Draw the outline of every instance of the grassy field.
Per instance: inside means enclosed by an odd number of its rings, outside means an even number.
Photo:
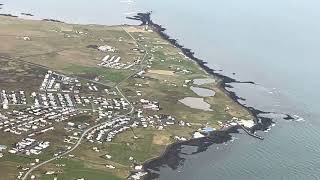
[[[119,82],[128,76],[133,73],[129,70],[122,70],[108,69],[96,67],[88,67],[75,65],[64,69],[62,70],[66,72],[66,73],[76,75],[82,77],[90,76],[101,77],[102,81],[104,81],[104,83],[112,85],[112,81],[113,83],[117,83]]]
[[[101,84],[108,86],[118,86],[129,101],[133,103],[136,109],[143,108],[139,104],[140,99],[146,99],[159,102],[161,109],[157,111],[144,111],[142,115],[171,115],[178,121],[183,121],[191,123],[192,127],[174,125],[165,127],[162,131],[152,127],[144,128],[140,127],[131,129],[119,134],[112,142],[99,144],[95,143],[90,143],[84,140],[76,150],[71,153],[74,157],[67,156],[52,162],[38,169],[33,173],[40,179],[48,180],[57,177],[64,180],[83,178],[91,180],[109,179],[114,180],[127,178],[135,163],[140,164],[160,155],[165,149],[168,144],[175,142],[174,136],[191,138],[194,131],[204,126],[219,128],[219,122],[225,122],[235,117],[249,120],[253,118],[248,111],[233,101],[219,86],[220,80],[206,73],[193,61],[183,55],[180,50],[174,47],[164,40],[155,32],[145,31],[146,27],[128,26],[74,25],[69,24],[39,21],[24,20],[0,16],[0,41],[5,43],[0,43],[0,55],[7,58],[0,58],[0,89],[12,90],[23,89],[30,93],[37,90],[46,71],[51,70],[78,77],[87,80],[92,80],[98,76]],[[192,84],[192,80],[197,78],[205,78],[216,79],[214,83],[197,86],[213,90],[216,94],[212,97],[205,97],[204,101],[210,104],[212,111],[206,111],[191,108],[179,102],[182,98],[191,97],[200,97],[189,88],[196,85]],[[0,158],[0,173],[7,179],[15,179],[20,166],[26,166],[36,158],[5,154],[4,158]],[[69,134],[65,131],[63,123],[58,123],[53,131],[37,138],[54,142],[47,152],[38,157],[42,160],[50,159],[56,150],[65,146],[63,140]],[[106,54],[121,56],[123,62],[130,63],[138,59],[143,61],[139,64],[134,66],[130,69],[114,69],[101,67],[97,65]],[[10,135],[0,132],[0,144],[4,144],[9,147],[24,137]],[[93,124],[91,116],[81,115],[67,120],[77,123],[86,123]],[[116,52],[102,52],[88,46],[110,45],[116,48]],[[145,70],[143,77],[131,76],[141,70]],[[55,175],[46,175],[46,171],[55,171]],[[104,157],[107,154],[112,156],[111,160]],[[110,169],[105,166],[112,165],[116,169]],[[98,148],[99,152],[93,150],[94,147]],[[142,95],[137,97],[137,91]],[[140,51],[133,51],[136,47]],[[135,160],[129,160],[131,156]],[[25,37],[31,38],[26,41]]]
[[[72,160],[64,158],[56,161],[54,163],[51,167],[55,167],[53,168],[48,167],[37,171],[41,179],[46,180],[51,180],[55,177],[56,177],[60,180],[70,180],[80,178],[90,179],[97,180],[103,180],[107,179],[114,180],[118,180],[122,179],[105,170],[101,170],[93,168],[86,167],[86,163],[82,161],[78,160]],[[56,172],[62,172],[51,175],[46,175],[47,170],[56,170]],[[64,167],[58,167],[55,165],[64,165]]]
[[[119,26],[112,26],[110,27],[95,25],[86,26],[82,25],[70,25],[61,23],[57,23],[38,21],[28,21],[12,18],[0,17],[1,21],[0,26],[0,40],[6,43],[0,43],[1,54],[13,58],[40,66],[53,70],[60,71],[67,73],[85,74],[90,73],[96,73],[103,76],[105,80],[117,82],[123,78],[128,72],[114,70],[96,66],[101,62],[102,58],[108,54],[122,57],[122,61],[127,62],[132,62],[136,59],[141,58],[143,54],[130,50],[137,47],[135,41]],[[92,48],[88,48],[89,45],[111,45],[116,48],[116,52],[105,53]],[[25,36],[31,40],[24,40]]]

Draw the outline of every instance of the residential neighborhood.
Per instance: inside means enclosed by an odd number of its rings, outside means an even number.
[[[0,16],[0,40],[8,43],[0,43],[0,170],[5,169],[5,179],[35,180],[48,179],[59,180],[63,179],[78,180],[130,179],[137,180],[152,175],[147,165],[163,158],[171,144],[176,145],[197,142],[217,137],[213,134],[238,126],[253,137],[260,138],[249,130],[256,127],[251,113],[233,100],[221,86],[221,80],[200,67],[198,63],[184,53],[184,49],[167,40],[149,24],[139,26],[123,25],[107,26],[92,24],[87,25],[63,23],[59,20],[47,19],[42,21],[32,20],[21,20],[17,18]]]

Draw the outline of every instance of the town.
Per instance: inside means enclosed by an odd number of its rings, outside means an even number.
[[[24,20],[0,16],[4,23],[0,25],[0,41],[7,42],[0,45],[0,164],[7,172],[1,171],[5,179],[52,179],[56,180],[65,179],[141,179],[149,173],[144,164],[155,159],[166,151],[170,144],[197,139],[206,138],[210,133],[239,125],[249,129],[255,125],[252,115],[244,108],[232,100],[220,86],[221,80],[205,71],[194,61],[155,31],[150,25],[136,26],[123,25],[113,26],[69,24],[56,21],[40,21]]]
[[[85,137],[88,142],[101,144],[111,142],[116,135],[124,131],[131,130],[138,127],[146,128],[151,127],[159,130],[163,130],[168,126],[177,124],[180,126],[191,126],[191,124],[180,121],[169,115],[159,114],[150,115],[145,117],[144,110],[157,112],[160,108],[159,102],[151,101],[144,99],[140,99],[135,105],[140,109],[132,110],[130,106],[131,103],[126,101],[117,90],[109,87],[102,88],[97,84],[90,82],[85,82],[81,81],[76,78],[57,73],[49,70],[45,76],[37,92],[26,92],[22,90],[9,92],[2,90],[0,101],[3,110],[0,114],[0,128],[3,132],[21,136],[21,140],[9,148],[8,152],[12,154],[31,156],[42,154],[53,142],[40,140],[36,138],[41,135],[43,136],[47,133],[54,130],[56,125],[63,123],[64,129],[68,134],[63,141],[66,145],[65,149],[55,153],[55,157],[65,152],[78,142],[86,127],[90,126],[89,122],[78,123],[70,122],[70,118],[76,117],[87,114],[96,114],[94,121],[95,124],[100,123],[102,124],[89,131]],[[22,179],[23,172],[20,172],[18,179]]]

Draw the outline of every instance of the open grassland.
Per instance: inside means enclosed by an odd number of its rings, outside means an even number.
[[[107,179],[114,180],[120,180],[121,178],[114,175],[109,171],[103,170],[100,169],[93,166],[94,167],[88,167],[88,164],[90,164],[90,162],[86,162],[79,160],[73,159],[64,158],[57,160],[51,164],[47,165],[47,166],[40,169],[36,172],[34,173],[39,174],[38,178],[39,177],[44,180],[50,180],[56,177],[59,179],[64,180],[68,180],[80,178],[90,179],[97,180],[103,180]],[[59,172],[51,175],[49,175],[45,173],[49,171],[52,171]]]
[[[15,180],[16,178],[16,176],[18,172],[17,168],[18,164],[17,163],[13,163],[8,161],[0,161],[0,173],[1,175],[0,180]]]
[[[28,62],[33,65],[42,66],[49,69],[69,73],[75,73],[84,75],[87,73],[98,73],[95,75],[104,76],[103,79],[117,82],[126,74],[121,70],[115,70],[96,66],[101,61],[104,56],[109,55],[121,56],[123,62],[131,62],[142,57],[143,53],[132,51],[132,49],[137,47],[136,42],[119,26],[113,26],[109,27],[96,25],[70,25],[61,23],[57,23],[38,21],[27,21],[19,19],[4,17],[0,17],[0,41],[5,43],[0,43],[1,55]],[[102,46],[109,45],[116,48],[115,52],[101,52],[89,46]],[[25,38],[29,38],[27,41]]]
[[[39,68],[35,68],[30,66],[26,64],[13,61],[4,59],[0,59],[0,85],[1,89],[5,89],[9,91],[11,90],[24,89],[31,91],[35,91],[38,87],[42,80],[41,76],[43,76],[43,72],[45,72],[43,69]],[[29,83],[24,83],[27,82]]]
[[[114,180],[127,178],[133,168],[134,164],[141,164],[160,155],[168,145],[176,141],[175,136],[191,138],[194,131],[205,126],[219,128],[219,122],[226,122],[235,117],[247,120],[253,119],[249,112],[231,99],[224,90],[219,87],[220,80],[206,73],[193,61],[183,55],[180,50],[174,47],[160,37],[157,33],[147,30],[147,27],[127,26],[75,25],[40,21],[24,20],[0,16],[0,41],[5,43],[0,43],[0,89],[12,90],[23,89],[30,93],[38,89],[47,70],[51,70],[88,80],[92,81],[98,78],[98,83],[104,86],[119,87],[125,96],[133,105],[135,110],[144,108],[139,103],[141,99],[160,102],[160,111],[147,110],[143,111],[143,116],[164,115],[169,115],[175,118],[177,122],[181,121],[188,122],[191,126],[180,126],[176,124],[172,126],[166,126],[162,131],[154,127],[139,128],[132,128],[117,135],[112,142],[92,143],[84,140],[78,148],[67,156],[51,162],[33,172],[40,179],[48,180],[55,178],[66,180],[81,178],[92,180],[109,179]],[[63,123],[57,123],[53,131],[37,137],[41,140],[52,142],[52,146],[39,156],[35,157],[18,156],[7,153],[0,160],[0,172],[5,179],[15,179],[20,166],[31,164],[36,157],[42,161],[52,158],[54,153],[61,149],[65,149],[67,145],[63,141],[68,134]],[[191,90],[190,85],[213,90],[216,96],[203,97],[204,102],[208,103],[213,111],[206,111],[189,107],[181,103],[180,100],[189,97],[201,98]],[[142,61],[127,69],[115,69],[97,66],[106,55],[121,56],[123,62],[132,63],[137,60]],[[0,136],[0,143],[9,146],[23,138],[18,136],[9,136],[1,131]],[[91,125],[95,123],[91,115],[85,116],[80,115],[72,118],[67,121],[82,124],[87,123]],[[214,79],[215,82],[197,86],[192,83],[192,79],[205,78]],[[103,52],[91,47],[109,45],[116,48],[115,52]],[[49,171],[55,171],[54,175],[45,175]],[[145,72],[140,76],[134,75],[140,71]],[[112,165],[116,169],[110,169],[105,165]],[[105,158],[108,154],[112,158]],[[136,114],[130,114],[133,118]]]

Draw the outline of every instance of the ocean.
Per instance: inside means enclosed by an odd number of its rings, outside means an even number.
[[[35,18],[51,18],[73,23],[117,24],[134,24],[139,23],[125,18],[138,12],[152,11],[152,20],[167,28],[167,33],[172,37],[178,39],[180,43],[193,50],[196,56],[208,62],[208,66],[224,74],[241,81],[254,81],[257,85],[247,84],[232,84],[233,88],[228,90],[236,92],[238,96],[245,98],[241,103],[264,111],[289,114],[296,117],[296,121],[287,121],[276,116],[274,120],[276,124],[267,132],[257,132],[266,139],[261,141],[248,136],[243,133],[234,135],[234,140],[224,144],[212,145],[204,152],[193,154],[194,147],[184,146],[179,156],[184,160],[178,168],[173,169],[164,164],[159,169],[160,179],[166,180],[171,179],[196,180],[200,179],[221,180],[273,180],[307,180],[320,179],[320,107],[319,82],[320,50],[320,23],[317,18],[320,17],[320,1],[312,0],[205,0],[194,1],[170,0],[155,1],[149,0],[97,0],[93,1],[79,0],[70,0],[66,1],[52,0],[41,1],[37,0],[22,1],[18,0],[0,0],[4,5],[0,13],[8,13],[17,14],[22,12],[35,14]]]

